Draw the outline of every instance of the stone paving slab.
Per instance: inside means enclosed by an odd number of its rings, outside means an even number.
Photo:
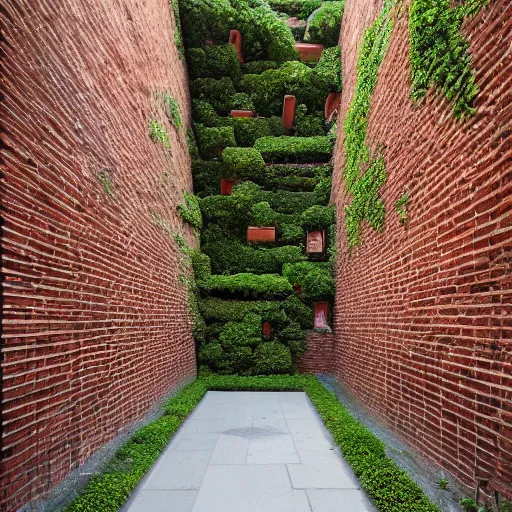
[[[359,487],[359,483],[339,453],[307,395],[301,392],[209,392],[184,424],[148,474],[138,487],[122,511],[129,512],[377,512]]]

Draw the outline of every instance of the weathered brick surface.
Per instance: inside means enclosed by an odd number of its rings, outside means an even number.
[[[332,333],[325,333],[313,331],[307,332],[307,350],[300,360],[298,366],[299,373],[322,374],[332,374],[334,370],[334,338]]]
[[[9,0],[1,5],[0,18],[5,37],[2,70],[5,97],[1,109],[4,170],[2,201],[4,222],[2,240],[4,275],[2,457],[0,472],[0,510],[12,511],[29,501],[39,498],[128,424],[143,416],[150,406],[172,388],[195,374],[195,353],[187,310],[187,290],[179,284],[181,258],[171,232],[183,230],[176,208],[186,189],[191,189],[190,164],[183,130],[177,132],[167,123],[159,94],[166,89],[178,99],[188,123],[188,89],[185,69],[174,46],[173,21],[167,0]],[[155,115],[171,132],[172,156],[148,138],[148,119]],[[108,197],[97,178],[98,171],[111,175],[115,197]],[[154,222],[154,211],[169,224],[167,234]]]
[[[431,91],[422,107],[414,108],[410,101],[408,48],[407,1],[395,26],[373,98],[367,139],[371,147],[385,143],[388,180],[381,193],[387,207],[385,231],[377,234],[366,225],[363,230],[364,245],[349,254],[344,231],[344,207],[349,199],[343,192],[342,171],[344,160],[342,122],[336,154],[334,198],[338,207],[339,251],[335,316],[335,353],[336,375],[368,409],[419,450],[471,487],[483,477],[506,495],[512,495],[512,232],[511,223],[512,123],[512,4],[507,0],[495,0],[465,27],[481,92],[476,116],[465,124],[455,121],[445,100]],[[343,120],[354,91],[356,55],[363,31],[376,16],[382,4],[376,0],[347,0],[341,42],[344,66],[344,86],[341,115]],[[393,205],[405,189],[410,192],[409,223],[405,230],[400,224]]]

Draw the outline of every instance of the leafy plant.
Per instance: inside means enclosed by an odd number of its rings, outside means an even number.
[[[260,151],[265,161],[273,163],[309,163],[328,162],[332,156],[333,145],[327,137],[320,136],[310,137],[296,137],[283,136],[279,137],[265,137],[258,139],[254,145],[254,148]]]
[[[182,128],[183,124],[180,107],[176,99],[169,94],[165,92],[163,96],[163,100],[166,114],[169,120],[173,126],[177,129]]]
[[[409,194],[405,191],[400,198],[396,201],[395,208],[398,215],[400,223],[404,225],[407,223],[408,217],[408,207],[410,200]]]
[[[114,197],[114,190],[110,175],[108,172],[104,171],[100,171],[96,173],[96,177],[99,182],[102,186],[106,194],[110,197]]]
[[[216,158],[221,156],[223,150],[227,147],[232,147],[236,146],[236,141],[234,135],[233,127],[229,126],[221,127],[207,127],[197,124],[194,126],[200,154],[203,158],[208,159]]]
[[[440,479],[438,482],[438,487],[442,490],[447,490],[449,486],[449,484],[448,480],[444,479]]]
[[[164,148],[169,149],[171,148],[171,144],[170,137],[168,132],[156,119],[152,119],[149,123],[149,136],[151,140],[155,143],[161,144]]]
[[[479,91],[475,82],[471,59],[468,50],[468,43],[461,31],[462,24],[466,16],[474,16],[489,0],[475,0],[460,2],[454,5],[448,0],[413,0],[410,10],[409,23],[411,75],[411,99],[416,102],[423,98],[431,86],[435,86],[447,99],[451,104],[455,118],[469,117],[475,113],[474,104]]]
[[[222,159],[225,167],[226,177],[235,178],[244,178],[249,179],[253,176],[258,176],[264,172],[265,164],[260,152],[253,148],[247,148],[227,147],[222,154]]]
[[[197,229],[201,229],[203,223],[202,216],[199,204],[197,197],[185,190],[184,195],[184,203],[182,203],[178,206],[178,210],[183,219]]]
[[[336,46],[338,43],[344,7],[344,1],[328,1],[322,3],[320,7],[309,22],[304,40],[310,43],[321,44],[327,47]]]

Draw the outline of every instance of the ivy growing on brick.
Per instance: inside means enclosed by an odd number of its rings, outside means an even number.
[[[151,119],[149,123],[149,136],[151,140],[155,143],[161,144],[164,148],[169,149],[171,148],[170,136],[168,132],[165,128],[159,121],[155,119]]]
[[[183,219],[197,229],[201,229],[202,225],[203,225],[202,216],[199,204],[198,198],[192,194],[185,190],[184,195],[184,202],[178,205],[178,210]]]

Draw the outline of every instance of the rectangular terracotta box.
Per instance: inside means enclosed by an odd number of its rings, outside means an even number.
[[[247,238],[247,242],[275,242],[275,227],[248,227]]]
[[[329,327],[328,323],[329,311],[329,306],[328,302],[321,302],[313,304],[314,318],[314,328],[319,329],[328,329]]]
[[[306,253],[323,253],[325,249],[325,230],[319,231],[309,231],[307,234],[307,244]]]
[[[221,195],[231,195],[233,187],[237,184],[237,180],[233,179],[229,179],[223,178],[221,180]]]
[[[234,117],[252,118],[254,116],[254,112],[250,110],[231,110],[231,116]]]
[[[315,44],[303,43],[300,42],[295,44],[295,47],[299,54],[300,60],[306,62],[316,62],[320,59],[324,46],[319,44]]]
[[[271,336],[271,332],[272,332],[271,328],[271,324],[268,322],[264,322],[263,325],[263,336],[267,337]]]

